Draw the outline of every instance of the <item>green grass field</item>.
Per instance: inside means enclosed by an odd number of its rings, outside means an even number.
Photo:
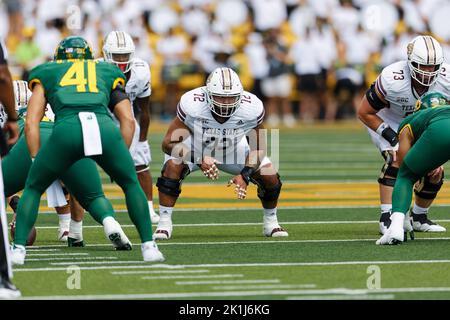
[[[69,248],[56,240],[58,218],[43,205],[37,225],[38,235],[35,245],[28,248],[26,265],[15,268],[15,283],[23,293],[24,298],[35,299],[71,298],[88,299],[349,299],[450,299],[450,237],[448,233],[432,234],[416,234],[416,240],[397,246],[378,247],[374,244],[378,236],[378,199],[376,179],[382,164],[381,159],[365,131],[357,124],[347,124],[319,126],[290,130],[282,130],[280,134],[280,172],[284,185],[278,214],[280,222],[289,232],[289,238],[275,239],[262,237],[262,212],[253,186],[247,201],[234,200],[232,190],[226,188],[227,176],[222,176],[218,182],[208,183],[202,175],[195,173],[186,180],[181,197],[173,215],[174,229],[172,240],[158,243],[167,260],[162,265],[143,264],[137,234],[125,211],[123,195],[119,189],[104,179],[106,192],[118,210],[117,217],[135,247],[129,252],[115,252],[101,229],[88,215],[84,223],[85,248]],[[450,188],[445,184],[430,215],[443,226],[450,229]],[[162,132],[151,135],[153,162],[152,172],[154,177],[158,177],[162,159],[159,146],[162,136]],[[73,288],[73,266],[79,269],[81,289]]]

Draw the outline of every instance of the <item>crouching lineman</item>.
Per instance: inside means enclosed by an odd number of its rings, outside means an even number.
[[[171,124],[163,141],[162,148],[166,155],[161,177],[157,181],[160,206],[160,221],[154,235],[154,239],[163,240],[170,239],[172,235],[172,211],[181,192],[181,183],[190,172],[201,169],[206,177],[213,180],[218,178],[219,170],[235,175],[228,184],[234,186],[238,199],[244,199],[250,182],[257,184],[259,197],[264,209],[264,235],[268,237],[285,237],[289,235],[279,224],[277,218],[277,204],[282,184],[278,174],[266,154],[265,139],[260,135],[265,112],[262,102],[254,95],[243,90],[239,77],[234,71],[228,68],[217,68],[209,76],[205,86],[189,91],[182,96],[177,108],[177,116]],[[250,143],[246,142],[248,135]]]
[[[410,225],[405,217],[410,205],[412,197],[412,191],[414,183],[424,176],[428,176],[432,180],[438,180],[443,170],[442,166],[450,159],[450,120],[450,100],[441,93],[431,92],[424,96],[417,104],[417,112],[407,117],[399,126],[399,135],[400,145],[398,155],[398,161],[401,165],[399,171],[393,192],[393,206],[390,226],[382,237],[375,243],[379,245],[398,244],[404,241],[404,231],[410,231]]]
[[[73,164],[82,159],[89,158],[98,163],[119,185],[124,192],[129,216],[136,227],[142,242],[141,248],[144,261],[152,262],[163,261],[164,257],[152,239],[151,221],[146,198],[139,184],[131,157],[128,150],[134,133],[134,121],[131,111],[130,102],[124,91],[125,77],[119,68],[108,63],[93,61],[92,50],[82,37],[69,37],[62,40],[55,51],[54,61],[40,65],[31,71],[29,84],[33,93],[29,103],[25,128],[26,140],[30,155],[33,161],[22,197],[19,203],[17,214],[16,230],[12,252],[12,262],[18,264],[24,264],[26,252],[24,247],[28,233],[35,223],[41,195],[52,182],[63,175]],[[101,220],[110,240],[130,249],[131,245],[120,230],[120,226],[114,218],[114,213],[111,203],[103,196],[98,195],[89,205],[88,210],[92,215],[103,217]],[[39,125],[48,100],[55,114],[56,121],[47,143],[41,146]],[[108,109],[115,114],[120,123],[120,130],[115,126]],[[90,176],[83,175],[78,178],[89,182]]]
[[[151,74],[149,65],[144,61],[135,56],[135,46],[132,38],[128,33],[121,31],[112,31],[106,36],[103,48],[104,61],[115,64],[121,69],[127,79],[125,89],[127,95],[131,102],[140,113],[133,116],[138,116],[139,120],[135,120],[135,131],[130,149],[130,152],[135,166],[139,182],[147,198],[152,223],[159,223],[159,217],[155,212],[153,206],[152,183],[152,179],[149,167],[151,160],[151,154],[147,138],[150,121]]]
[[[407,50],[407,60],[400,61],[387,66],[367,92],[361,103],[358,112],[358,117],[366,126],[373,142],[386,160],[378,180],[381,206],[381,213],[379,226],[381,235],[385,233],[391,222],[390,218],[392,206],[392,193],[398,172],[399,165],[396,161],[398,145],[397,129],[400,122],[414,111],[416,101],[428,91],[440,91],[450,95],[450,65],[444,63],[443,51],[438,41],[429,36],[418,36],[409,43]],[[446,232],[445,228],[428,219],[428,211],[442,184],[442,180],[435,184],[430,181],[426,176],[422,184],[418,184],[415,190],[415,201],[411,213],[414,230],[421,232]]]

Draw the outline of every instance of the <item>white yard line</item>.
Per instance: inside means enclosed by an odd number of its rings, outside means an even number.
[[[200,281],[183,281],[175,282],[176,285],[201,285],[220,284],[251,284],[262,283],[266,284],[273,283],[280,283],[280,279],[256,279],[252,280],[222,280]]]
[[[83,260],[102,260],[100,259],[107,260],[115,260],[119,258],[115,257],[62,257],[60,258],[44,258],[26,259],[27,262],[33,262],[52,261],[64,261],[73,260],[71,264],[78,264],[78,262],[76,261]]]
[[[40,256],[44,257],[55,256],[55,257],[60,256],[87,256],[90,254],[88,253],[50,253],[52,254],[48,253],[44,254],[45,253],[30,253],[26,255],[29,256]]]
[[[344,295],[316,295],[294,296],[290,296],[285,299],[288,300],[391,300],[395,298],[395,295],[391,294],[374,294],[372,295],[358,295],[354,296]]]
[[[119,266],[117,264],[128,263],[144,264],[146,262],[140,261],[102,261],[90,263],[81,262],[78,264],[112,264],[114,265],[102,266],[98,266],[80,267],[81,270],[123,269],[160,269],[165,268],[169,269],[192,268],[215,268],[238,267],[277,267],[328,266],[351,265],[384,265],[407,264],[450,264],[450,260],[404,260],[382,261],[343,261],[321,262],[315,262],[269,263],[241,263],[219,264],[202,264],[180,265],[169,265],[165,264],[143,265]],[[23,268],[15,269],[14,272],[56,271],[64,271],[67,269],[63,267],[47,267],[43,268]],[[70,265],[70,263],[52,263],[52,265]]]
[[[26,297],[23,299],[36,300],[53,300],[66,299],[71,300],[118,299],[172,299],[183,298],[206,297],[230,297],[253,296],[265,296],[274,295],[278,296],[293,295],[341,295],[358,297],[359,296],[366,296],[371,294],[390,293],[407,293],[430,292],[450,292],[450,287],[430,287],[428,288],[394,288],[373,290],[361,289],[354,289],[338,288],[318,290],[313,289],[307,290],[266,290],[244,291],[210,292],[157,293],[137,294],[97,295],[84,295],[48,296]]]
[[[116,275],[129,275],[148,274],[183,274],[208,273],[211,271],[209,270],[156,270],[154,271],[118,271],[110,272],[111,274]]]
[[[244,275],[242,274],[220,274],[218,275],[185,275],[165,276],[149,276],[141,277],[141,279],[146,280],[154,280],[173,279],[201,279],[228,278],[237,278],[244,277]]]
[[[379,238],[357,239],[328,239],[306,240],[268,240],[261,238],[261,240],[249,241],[234,241],[212,242],[164,242],[158,241],[158,246],[173,246],[196,245],[223,245],[246,244],[270,244],[293,243],[328,243],[351,242],[368,242],[372,241],[375,242]],[[450,240],[450,237],[429,237],[417,238],[413,241],[434,240]],[[87,244],[86,247],[104,247],[111,246],[111,244]],[[65,245],[48,245],[46,246],[38,246],[35,248],[68,247]],[[141,245],[138,243],[134,243],[131,245],[137,246]]]
[[[255,289],[291,289],[308,288],[312,289],[318,287],[314,284],[310,284],[288,285],[278,284],[276,285],[250,285],[228,286],[215,286],[211,288],[214,290],[224,290]]]

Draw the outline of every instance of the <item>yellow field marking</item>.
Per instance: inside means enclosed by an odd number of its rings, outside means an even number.
[[[379,204],[378,185],[375,183],[359,182],[351,183],[325,183],[321,182],[317,184],[303,184],[299,183],[293,184],[284,183],[280,199],[279,206],[286,207],[294,207],[301,206],[306,207],[329,206],[375,206]],[[256,193],[256,187],[252,185],[249,190],[247,199],[243,201],[238,201],[232,188],[228,188],[224,185],[210,184],[184,184],[182,193],[177,208],[227,208],[231,207],[254,208],[260,208],[260,203]],[[123,194],[119,187],[112,184],[104,185],[104,188],[107,198],[124,198]],[[437,204],[446,205],[450,205],[450,186],[443,186],[435,202]],[[126,210],[125,203],[114,204],[115,210]],[[52,211],[45,206],[41,206],[39,211]],[[155,187],[153,192],[157,198],[158,192]],[[185,204],[186,200],[196,200],[193,202]]]

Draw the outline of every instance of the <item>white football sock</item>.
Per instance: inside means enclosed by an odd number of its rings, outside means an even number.
[[[167,221],[171,222],[172,213],[173,211],[173,207],[167,207],[160,205],[159,208],[160,222],[163,221]]]
[[[83,240],[82,231],[82,221],[78,222],[73,220],[71,220],[70,223],[69,237],[72,238],[80,240]]]
[[[151,214],[156,214],[155,210],[154,212],[153,201],[148,201],[148,205],[150,213]]]
[[[430,208],[425,208],[418,206],[415,202],[412,210],[414,214],[427,214],[429,209]]]
[[[71,213],[66,213],[68,214],[58,214],[59,222],[59,228],[62,229],[69,229],[71,218]]]
[[[278,225],[277,214],[277,208],[272,208],[274,209],[264,209],[264,222],[271,223],[277,223]]]
[[[390,212],[392,209],[392,204],[381,204],[380,209],[381,207],[381,213],[388,212]]]

